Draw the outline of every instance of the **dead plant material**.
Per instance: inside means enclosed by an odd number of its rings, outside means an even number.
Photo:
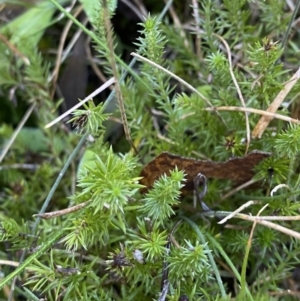
[[[285,84],[283,88],[278,94],[270,105],[266,111],[267,112],[271,113],[275,113],[287,95],[293,87],[297,82],[300,76],[300,68],[299,68],[289,81]],[[270,122],[273,118],[273,117],[266,116],[262,116],[259,121],[256,125],[252,133],[252,137],[255,138],[260,138]]]
[[[153,186],[154,182],[163,174],[169,175],[171,170],[173,170],[176,166],[180,170],[184,170],[187,180],[182,190],[182,194],[186,194],[194,190],[194,185],[193,181],[198,173],[202,173],[208,178],[227,179],[232,180],[235,184],[239,185],[248,181],[254,176],[254,167],[264,159],[268,158],[271,154],[266,152],[254,151],[243,157],[232,158],[224,162],[218,162],[206,160],[197,160],[193,158],[187,158],[177,155],[171,154],[167,152],[162,153],[144,167],[141,173],[142,178],[139,182],[147,187],[141,190],[144,193]]]

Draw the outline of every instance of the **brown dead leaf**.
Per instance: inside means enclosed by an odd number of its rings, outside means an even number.
[[[237,157],[229,159],[228,161],[222,162],[207,161],[197,160],[193,158],[187,158],[177,155],[171,154],[167,152],[162,153],[144,167],[141,173],[142,178],[139,182],[147,187],[141,191],[144,193],[153,186],[154,181],[158,179],[161,175],[165,174],[169,175],[170,170],[173,170],[176,166],[180,170],[184,170],[187,180],[182,192],[185,194],[194,189],[193,181],[197,174],[200,173],[204,174],[207,178],[228,179],[234,181],[237,186],[248,181],[255,175],[253,168],[264,159],[268,158],[272,154],[259,151],[254,151],[243,157]]]

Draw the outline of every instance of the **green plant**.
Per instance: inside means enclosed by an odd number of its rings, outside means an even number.
[[[265,111],[291,80],[295,63],[298,59],[298,33],[291,31],[291,23],[298,13],[293,14],[285,1],[240,1],[193,1],[193,12],[183,3],[169,0],[164,10],[156,2],[154,10],[141,21],[134,44],[126,45],[119,36],[115,19],[118,13],[116,1],[81,1],[91,27],[85,26],[59,4],[69,5],[70,1],[49,0],[28,8],[23,15],[1,27],[0,62],[0,99],[5,103],[4,112],[13,112],[11,121],[1,112],[0,140],[3,146],[0,161],[1,208],[0,221],[1,259],[24,262],[13,271],[3,262],[0,300],[24,295],[26,299],[69,300],[187,300],[293,300],[286,280],[294,281],[293,276],[299,264],[299,226],[291,217],[298,218],[299,150],[298,108],[299,84],[293,79],[293,88],[283,101],[282,106],[260,139],[251,138],[250,134]],[[90,37],[104,78],[115,77],[115,89],[103,97],[104,103],[99,102],[96,95],[82,109],[74,111],[70,121],[75,127],[74,132],[60,122],[45,130],[45,125],[54,119],[63,100],[53,95],[54,59],[50,51],[42,53],[43,45],[49,50],[57,41],[52,37],[48,40],[44,30],[65,25],[68,20]],[[185,170],[171,169],[168,174],[163,174],[145,194],[139,181],[141,169],[159,153],[167,151],[187,157],[223,161],[256,149],[273,154],[256,166],[252,186],[236,189],[230,181],[209,179],[204,201],[215,212],[202,212],[192,206],[193,195],[182,195],[180,191],[189,177]],[[250,236],[253,218],[265,203],[269,204],[260,215],[267,219],[278,215],[291,218],[276,222],[291,232],[262,226],[259,219]],[[230,220],[231,228],[218,224],[218,219],[245,204],[249,200],[256,200],[248,210],[253,216],[235,215],[241,219]],[[67,208],[69,212],[45,220],[45,211],[53,212]],[[10,98],[17,100],[21,113],[11,105]],[[61,11],[67,18],[61,22],[54,11]],[[164,16],[172,3],[171,20]],[[126,52],[128,47],[134,58],[130,63]],[[24,114],[23,122],[16,128],[20,115]],[[291,116],[296,117],[287,124],[285,117]],[[42,14],[40,19],[36,17],[37,11]],[[165,288],[169,297],[163,296]],[[287,44],[281,43],[287,36]]]

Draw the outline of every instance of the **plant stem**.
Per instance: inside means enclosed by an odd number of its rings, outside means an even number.
[[[62,236],[64,229],[61,229],[57,232],[56,232],[52,238],[46,241],[46,243],[38,250],[32,255],[25,260],[20,266],[1,281],[0,286],[0,290],[3,289],[6,284],[11,280],[18,275],[30,264],[36,259],[37,259],[45,252],[58,240],[60,236]]]

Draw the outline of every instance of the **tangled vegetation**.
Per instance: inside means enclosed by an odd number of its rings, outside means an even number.
[[[0,230],[1,300],[145,300],[171,301],[198,300],[299,300],[300,229],[299,198],[300,103],[299,64],[299,0],[233,0],[173,1],[51,0],[29,1],[6,1],[1,12],[0,43],[0,145]],[[183,157],[210,162],[207,170],[193,170],[193,161],[189,161],[189,168],[180,168]],[[157,166],[147,174],[157,180],[151,185],[144,187],[143,172],[152,160]],[[168,165],[167,161],[154,159],[163,152],[175,153],[178,164]],[[244,164],[253,152],[263,156],[255,167],[247,170]],[[218,162],[237,162],[232,170]],[[237,181],[243,174],[250,177],[249,181],[241,183]],[[193,172],[202,174],[191,179]],[[241,206],[244,212],[234,212]]]

